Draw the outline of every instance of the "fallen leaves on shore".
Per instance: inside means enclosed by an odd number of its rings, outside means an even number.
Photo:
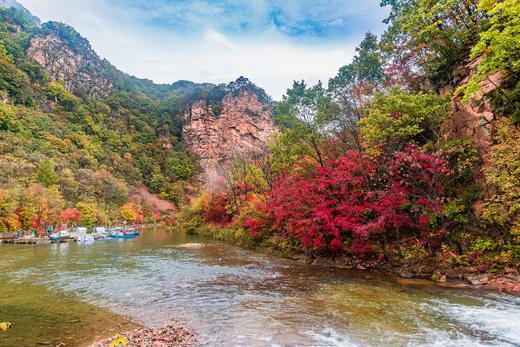
[[[11,327],[11,323],[7,322],[4,322],[0,323],[0,330],[5,332],[6,331]]]
[[[128,347],[171,347],[175,346],[190,347],[196,345],[196,338],[190,331],[180,326],[172,325],[168,325],[161,328],[140,328],[126,333],[122,333],[114,337],[96,343],[89,347],[123,346]],[[122,343],[123,341],[127,344]]]

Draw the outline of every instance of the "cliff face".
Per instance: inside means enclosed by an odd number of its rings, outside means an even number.
[[[27,51],[28,57],[39,63],[49,73],[51,81],[62,81],[69,91],[91,96],[104,97],[108,96],[113,86],[112,82],[104,75],[105,68],[104,63],[89,46],[85,47],[80,51],[69,42],[51,31],[47,31],[33,37],[30,42]]]
[[[220,108],[221,112],[217,115],[212,108],[204,101],[195,102],[184,114],[185,125],[183,127],[183,142],[190,150],[200,158],[200,163],[205,173],[206,184],[210,187],[217,185],[225,171],[237,156],[245,156],[262,152],[276,129],[271,107],[265,103],[261,102],[256,94],[244,90],[237,93],[229,93],[223,99]]]
[[[485,95],[500,87],[504,79],[504,75],[500,72],[492,75],[482,82],[480,90],[466,103],[462,102],[459,96],[452,99],[452,109],[448,119],[443,126],[443,132],[449,136],[454,138],[462,136],[469,138],[475,145],[478,149],[481,155],[485,158],[493,142],[494,123],[496,119],[492,109],[490,101]],[[480,62],[478,59],[473,62],[465,66],[457,71],[457,77],[459,81],[459,86],[465,84],[472,76],[476,67]]]

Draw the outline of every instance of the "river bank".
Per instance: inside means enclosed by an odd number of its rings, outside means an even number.
[[[349,269],[384,274],[388,274],[404,278],[429,280],[442,287],[467,288],[503,292],[520,296],[520,274],[517,268],[503,266],[505,267],[491,269],[486,266],[455,266],[446,262],[439,262],[432,258],[423,258],[419,259],[411,257],[405,260],[395,257],[391,260],[381,258],[361,259],[344,255],[337,257],[324,256],[309,254],[290,246],[280,247],[280,241],[257,242],[242,230],[211,225],[205,225],[189,231],[193,234],[224,242],[276,256],[292,260],[304,264]]]
[[[464,288],[468,288],[497,291],[518,295],[520,295],[520,275],[517,269],[509,268],[505,268],[498,272],[489,273],[480,271],[472,267],[468,268],[452,267],[444,266],[430,262],[430,263],[393,264],[382,261],[367,261],[346,257],[333,258],[323,257],[317,257],[309,260],[303,253],[289,258],[299,262],[314,265],[328,266],[372,272],[383,274],[390,274],[404,278],[429,280],[443,287]]]
[[[128,332],[124,332],[106,339],[94,343],[87,347],[105,347],[115,343],[121,342],[124,347],[168,347],[172,346],[183,347],[192,347],[197,345],[197,340],[195,336],[191,331],[180,325],[169,324],[169,325],[159,328],[141,327]]]

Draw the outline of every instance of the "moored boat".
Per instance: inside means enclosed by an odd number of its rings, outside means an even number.
[[[118,239],[129,239],[137,237],[140,234],[137,232],[129,232],[117,231],[119,232],[112,233],[112,237]]]
[[[78,243],[87,244],[93,243],[95,240],[94,236],[87,234],[85,234],[78,237],[77,240]]]

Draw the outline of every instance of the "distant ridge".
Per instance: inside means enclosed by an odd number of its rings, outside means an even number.
[[[14,8],[23,12],[32,19],[35,24],[39,26],[41,24],[41,20],[37,17],[35,16],[28,10],[22,5],[15,0],[0,0],[0,7],[7,8]]]

